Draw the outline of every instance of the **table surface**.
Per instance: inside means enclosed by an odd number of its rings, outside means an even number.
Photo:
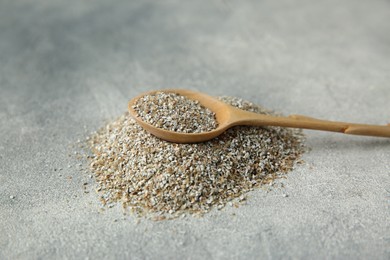
[[[97,194],[93,192],[84,195],[82,185],[89,175],[79,171],[78,161],[67,155],[75,150],[71,145],[126,111],[127,100],[140,92],[163,88],[187,88],[215,95],[237,96],[285,113],[303,114],[326,119],[378,124],[390,123],[390,2],[353,0],[303,1],[282,0],[248,1],[219,0],[209,1],[58,1],[0,1],[0,259],[96,259],[239,259],[325,259],[390,259],[390,243],[389,198],[390,194],[390,139],[350,136],[340,134],[306,131],[309,150],[304,156],[305,164],[297,167],[283,181],[285,188],[259,189],[251,192],[245,206],[215,210],[201,218],[188,216],[177,220],[156,222],[123,215],[120,205],[101,212]]]

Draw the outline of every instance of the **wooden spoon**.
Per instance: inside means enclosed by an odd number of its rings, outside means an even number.
[[[177,143],[193,143],[206,141],[215,138],[231,127],[239,125],[258,126],[273,126],[299,128],[337,132],[354,135],[360,135],[384,137],[390,137],[390,125],[372,125],[330,121],[322,120],[300,115],[291,115],[287,117],[281,117],[259,114],[246,111],[233,107],[205,94],[188,90],[180,89],[167,89],[147,92],[132,99],[128,104],[128,108],[130,113],[134,118],[145,130],[158,137],[165,140]],[[219,125],[216,129],[208,132],[194,133],[184,133],[165,130],[154,126],[145,122],[141,119],[133,108],[138,99],[146,95],[156,94],[157,92],[176,93],[191,99],[199,101],[201,105],[208,108],[216,114],[216,118]]]

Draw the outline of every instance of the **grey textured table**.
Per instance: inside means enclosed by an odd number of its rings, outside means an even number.
[[[126,111],[127,100],[142,91],[167,87],[196,89],[214,95],[238,96],[286,113],[299,113],[329,119],[382,124],[390,122],[390,1],[339,1],[234,1],[230,0],[212,1],[3,1],[0,7],[0,259],[96,259],[227,259],[278,259],[282,258],[325,259],[390,259],[389,197],[390,193],[390,141],[385,139],[306,131],[310,150],[304,157],[306,164],[298,167],[284,181],[285,189],[277,188],[268,193],[261,189],[251,192],[246,206],[213,211],[202,218],[189,217],[172,221],[155,222],[144,220],[137,224],[134,217],[123,216],[119,206],[99,213],[99,202],[96,193],[83,194],[82,184],[88,175],[80,173],[77,161],[68,156],[70,145]]]

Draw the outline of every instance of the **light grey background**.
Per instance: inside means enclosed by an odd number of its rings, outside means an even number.
[[[179,220],[158,222],[144,220],[137,224],[134,217],[122,215],[120,206],[99,213],[99,202],[96,193],[83,194],[82,183],[89,178],[79,170],[78,161],[67,155],[75,150],[71,145],[126,111],[126,103],[133,96],[147,90],[163,88],[189,88],[215,95],[238,96],[286,113],[298,113],[327,119],[381,124],[390,123],[390,1],[349,0],[311,1],[274,0],[262,1],[215,0],[195,1],[86,1],[74,0],[4,1],[0,2],[0,259],[227,259],[330,259],[390,259],[390,177],[390,141],[385,139],[306,131],[310,150],[304,157],[306,164],[298,167],[284,180],[285,188],[267,192],[261,189],[251,193],[247,204],[237,209],[228,207],[221,211],[214,211],[202,218],[187,217]]]

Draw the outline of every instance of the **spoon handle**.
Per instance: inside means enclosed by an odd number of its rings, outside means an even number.
[[[354,135],[359,135],[383,137],[390,137],[390,125],[378,125],[358,124],[352,123],[331,121],[318,119],[301,115],[291,115],[288,117],[280,117],[265,115],[239,110],[235,110],[234,117],[235,125],[243,125],[266,126],[275,126],[307,129],[337,132]]]

